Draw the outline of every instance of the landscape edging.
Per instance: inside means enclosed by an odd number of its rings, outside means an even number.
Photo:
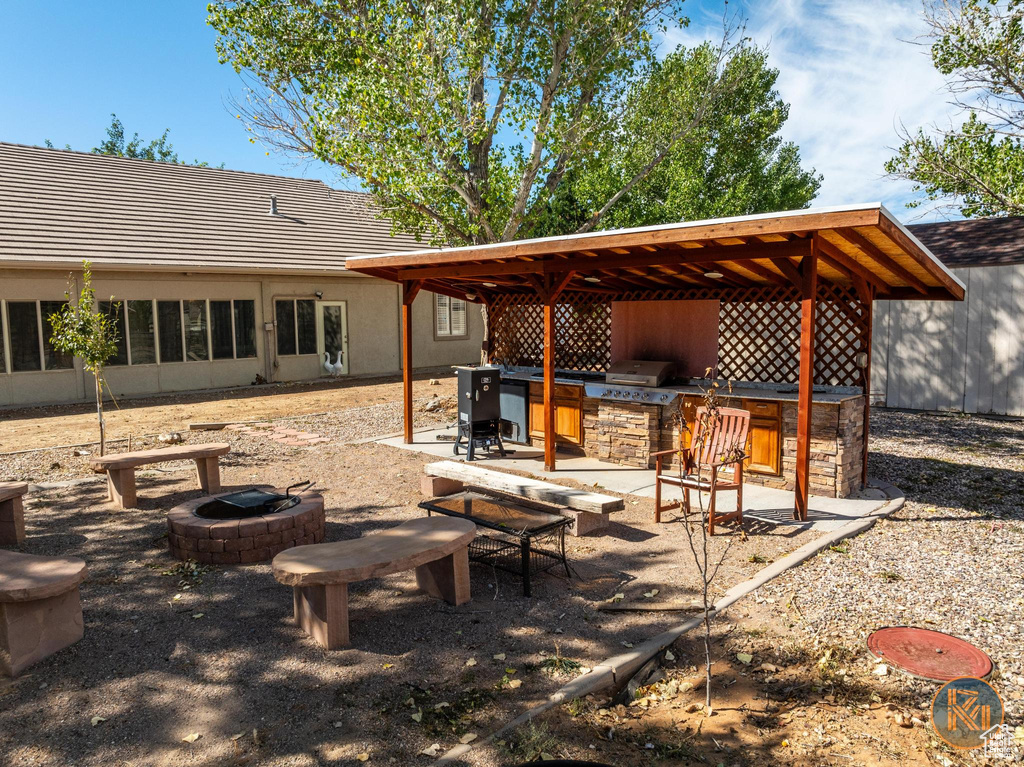
[[[697,616],[647,640],[626,653],[611,657],[593,667],[591,671],[571,681],[550,695],[548,700],[528,710],[486,737],[471,744],[461,744],[451,749],[432,764],[436,765],[449,764],[477,747],[488,744],[504,733],[527,723],[540,714],[561,703],[588,695],[626,681],[653,657],[668,647],[682,635],[701,625],[704,616]],[[750,578],[730,588],[715,604],[709,613],[713,618],[738,601],[788,570],[799,565],[842,540],[858,535],[869,529],[879,520],[892,515],[903,507],[906,499],[900,490],[890,483],[872,480],[872,486],[886,494],[888,500],[876,511],[847,523],[839,528],[809,542],[761,570]]]

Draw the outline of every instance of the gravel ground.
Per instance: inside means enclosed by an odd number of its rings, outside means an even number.
[[[628,600],[693,600],[695,580],[682,524],[654,525],[651,500],[630,498],[606,536],[566,539],[573,579],[553,572],[535,579],[533,599],[522,598],[519,578],[478,564],[471,567],[472,603],[456,608],[422,597],[411,571],[357,584],[350,589],[352,649],[325,653],[291,623],[291,592],[274,581],[268,564],[210,569],[193,577],[166,553],[164,510],[198,494],[188,466],[168,464],[139,474],[139,510],[111,510],[101,482],[85,482],[36,493],[27,498],[27,552],[79,556],[88,562],[91,576],[82,586],[86,638],[9,682],[0,682],[0,765],[274,765],[359,764],[360,753],[381,764],[429,763],[422,750],[450,748],[466,735],[483,735],[542,699],[585,668],[681,621],[683,614],[671,612],[602,612],[595,607],[620,592]],[[355,440],[399,430],[399,403],[296,419],[296,427],[330,437],[330,443],[287,447],[258,434],[230,431],[186,433],[189,441],[230,441],[233,451],[221,464],[225,488],[313,479],[325,497],[328,541],[355,538],[421,515],[418,483],[428,456]],[[803,543],[811,533],[781,526],[715,536],[710,549],[725,558],[716,583],[716,595]],[[0,457],[0,477],[47,479],[84,474],[83,461],[51,469],[62,457],[44,452]],[[417,426],[448,422],[443,397],[440,412],[417,408]]]
[[[905,508],[862,535],[771,582],[760,594],[772,599],[813,643],[842,645],[862,654],[868,633],[887,625],[912,625],[944,631],[970,641],[989,654],[996,665],[995,685],[1005,704],[1008,724],[1024,725],[1024,504],[1024,423],[963,416],[937,416],[877,410],[872,415],[872,439],[869,467],[871,475],[891,482],[904,491],[907,501]],[[937,686],[900,675],[899,683],[907,686],[921,702],[929,702]]]

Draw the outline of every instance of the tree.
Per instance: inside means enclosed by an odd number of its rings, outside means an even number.
[[[925,18],[929,28],[931,58],[937,70],[947,77],[947,86],[955,105],[968,114],[961,127],[919,129],[914,133],[902,129],[903,144],[885,166],[891,177],[911,180],[924,198],[911,203],[911,208],[932,200],[966,217],[1024,214],[1024,0],[929,0],[925,6]]]
[[[191,163],[180,161],[177,154],[169,140],[169,129],[165,129],[162,135],[146,144],[136,131],[130,139],[126,139],[124,126],[116,114],[111,113],[112,123],[106,130],[106,139],[91,150],[92,153],[158,162],[208,167],[208,162],[195,160]],[[47,138],[44,143],[49,148],[53,148],[52,142]],[[66,144],[64,149],[71,150],[71,146]],[[224,168],[223,162],[219,167]]]
[[[630,115],[638,107],[637,88],[664,68],[657,64],[655,35],[670,23],[684,23],[681,0],[505,0],[441,0],[427,5],[389,0],[371,3],[348,0],[300,1],[286,4],[271,0],[214,0],[208,21],[218,31],[218,56],[249,78],[251,87],[237,111],[255,137],[279,149],[324,161],[359,179],[373,192],[396,227],[447,245],[509,241],[551,225],[551,212],[571,198],[565,180],[586,178],[582,167],[592,158],[611,156],[625,119],[642,124],[645,162],[619,166],[620,175],[596,196],[587,190],[584,213],[572,228],[583,233],[601,227],[610,211],[681,145],[696,146],[709,119],[743,87],[742,68],[727,64],[748,45],[741,29],[727,22],[720,42],[701,48],[699,66],[686,68],[686,88],[671,88],[666,74],[654,81],[657,92],[672,100],[659,110],[667,122],[657,123],[653,116]]]
[[[552,202],[547,218],[540,220],[534,234],[558,234],[565,221],[585,222],[588,213],[615,199],[601,223],[609,228],[651,225],[666,222],[797,209],[810,205],[821,183],[821,175],[801,168],[799,149],[778,134],[790,111],[775,89],[778,71],[767,66],[767,51],[753,46],[738,50],[724,65],[723,78],[737,85],[713,104],[704,121],[661,157],[660,138],[666,128],[694,113],[700,94],[694,84],[706,80],[715,64],[715,50],[707,44],[692,49],[676,51],[652,67],[651,75],[631,89],[624,120],[602,152],[585,159],[580,171],[569,177]],[[616,191],[626,189],[629,180],[653,162],[653,169],[616,200]]]
[[[106,362],[116,354],[118,337],[117,326],[111,316],[98,310],[91,282],[91,263],[83,260],[82,287],[75,303],[70,299],[75,280],[69,280],[69,288],[66,294],[68,301],[60,310],[49,317],[52,330],[51,342],[56,349],[72,354],[81,359],[86,370],[94,374],[96,400],[100,437],[100,455],[105,454],[105,424],[103,412],[102,389],[104,382],[103,373]]]

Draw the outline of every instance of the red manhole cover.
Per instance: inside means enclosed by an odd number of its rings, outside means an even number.
[[[874,632],[868,637],[867,645],[870,652],[887,663],[916,677],[932,681],[943,682],[967,676],[985,679],[993,670],[992,661],[984,652],[964,640],[938,631],[912,627],[897,626],[884,628]]]

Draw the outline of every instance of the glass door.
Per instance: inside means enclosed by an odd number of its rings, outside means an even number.
[[[346,302],[317,302],[317,348],[321,363],[321,370],[324,375],[347,375],[349,370]]]

